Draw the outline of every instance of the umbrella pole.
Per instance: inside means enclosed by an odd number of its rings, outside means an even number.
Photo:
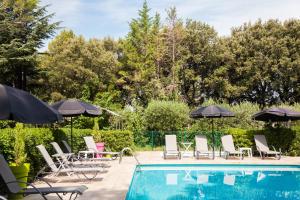
[[[214,122],[212,118],[212,136],[213,150],[213,159],[215,159],[215,144],[214,131]]]
[[[72,132],[73,123],[72,116],[71,119],[71,150],[73,153],[73,132],[72,134],[73,130]]]

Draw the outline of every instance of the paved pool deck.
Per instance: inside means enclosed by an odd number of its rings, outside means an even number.
[[[123,157],[122,161],[119,165],[119,160],[105,162],[111,166],[106,169],[107,171],[98,175],[96,180],[90,181],[82,181],[75,177],[74,178],[68,177],[51,178],[52,184],[55,186],[62,186],[85,185],[89,188],[85,191],[83,195],[77,199],[84,200],[121,200],[125,199],[127,191],[129,187],[135,168],[136,164],[136,160],[132,157]],[[147,152],[137,152],[136,155],[137,158],[141,164],[268,164],[291,165],[300,165],[300,157],[284,157],[280,160],[270,159],[261,160],[260,158],[256,157],[248,158],[246,156],[244,160],[234,159],[230,159],[226,160],[223,158],[217,157],[215,160],[205,159],[196,160],[195,158],[185,157],[180,160],[174,159],[163,160],[162,156],[162,152],[156,151],[149,151]],[[26,199],[41,199],[38,195],[32,195],[25,198]],[[48,195],[49,199],[58,199],[52,195]],[[37,186],[42,186],[42,184],[38,183]],[[68,199],[66,195],[65,199]]]

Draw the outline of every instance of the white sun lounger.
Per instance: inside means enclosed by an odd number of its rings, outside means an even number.
[[[176,135],[165,135],[165,145],[164,154],[163,152],[164,159],[168,158],[169,157],[175,157],[179,159],[181,158],[181,154],[179,150],[179,148],[177,144],[177,140]]]
[[[196,135],[195,138],[195,155],[198,160],[201,157],[199,156],[209,157],[210,154],[212,154],[212,151],[209,151],[208,148],[207,137],[203,135]]]
[[[37,147],[40,152],[42,155],[48,166],[51,170],[50,174],[51,174],[54,176],[56,176],[62,173],[66,173],[69,176],[74,175],[74,174],[78,176],[78,178],[80,174],[84,176],[87,179],[92,179],[96,177],[99,172],[103,172],[104,171],[103,167],[74,167],[70,165],[63,163],[59,163],[59,165],[55,164],[53,160],[46,149],[43,145],[38,145]],[[39,173],[45,173],[45,169],[47,168],[43,168]],[[91,178],[90,178],[85,174],[89,174],[87,173],[93,174]]]
[[[227,160],[230,155],[236,156],[236,155],[241,159],[245,158],[244,157],[242,152],[241,151],[237,151],[234,146],[232,135],[225,135],[221,137],[221,138],[223,149],[225,152],[225,157]]]
[[[281,150],[277,151],[276,150],[274,146],[272,146],[273,148],[273,150],[270,150],[267,143],[265,136],[266,135],[255,135],[254,138],[256,146],[257,149],[260,154],[261,158],[263,159],[268,156],[271,155],[278,159],[282,158],[281,157]]]

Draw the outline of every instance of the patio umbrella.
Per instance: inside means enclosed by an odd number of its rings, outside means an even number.
[[[23,123],[37,124],[41,124],[52,123],[63,119],[61,115],[54,109],[42,101],[38,99],[29,93],[15,88],[0,84],[0,120],[12,120]]]
[[[81,115],[91,117],[99,116],[101,114],[101,110],[95,106],[79,100],[75,99],[69,99],[67,100],[62,100],[53,104],[52,107],[58,111],[59,113],[65,117],[71,117],[71,145],[71,149],[73,149],[73,136],[72,134],[73,120],[72,118]]]
[[[255,114],[251,117],[255,120],[261,121],[265,121],[278,122],[283,121],[289,121],[300,120],[300,112],[298,112],[288,109],[275,107],[273,108],[266,109]]]
[[[230,117],[234,117],[234,113],[223,108],[215,105],[211,105],[209,106],[201,107],[191,112],[190,117],[195,119],[200,118],[211,118],[212,128],[212,133],[213,151],[213,159],[215,158],[214,147],[215,143],[214,134],[214,123],[213,119],[215,118]]]

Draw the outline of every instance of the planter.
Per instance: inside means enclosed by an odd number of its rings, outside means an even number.
[[[9,164],[12,171],[16,178],[20,181],[28,183],[27,182],[27,177],[29,173],[30,169],[30,163],[25,163],[22,165],[18,166],[17,167],[15,163],[11,163]],[[19,194],[11,194],[10,196],[9,194],[9,199],[17,200],[18,199],[23,199],[23,195]],[[20,187],[22,188],[26,188],[26,184],[24,183],[19,183]],[[19,178],[22,177],[24,178]]]

